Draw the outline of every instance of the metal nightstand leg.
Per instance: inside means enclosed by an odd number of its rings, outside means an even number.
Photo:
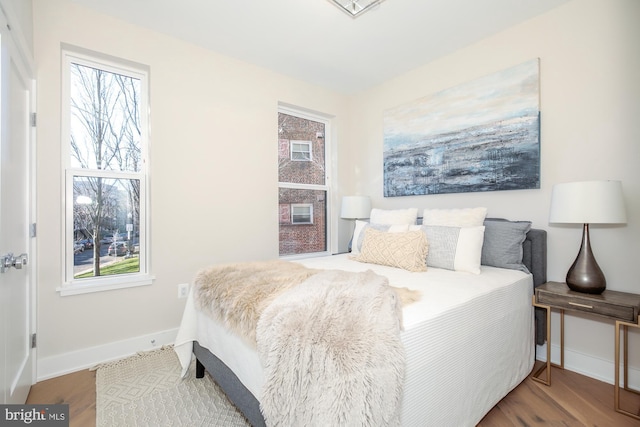
[[[543,308],[546,312],[546,363],[533,373],[532,378],[535,381],[540,382],[548,386],[551,386],[551,366],[552,366],[564,369],[564,310],[560,309],[560,319],[561,323],[560,332],[560,365],[551,362],[551,307],[549,306],[536,303],[535,294],[532,299],[532,303],[534,307]],[[546,368],[546,380],[539,377],[540,375]]]
[[[624,345],[624,356],[623,389],[636,394],[640,394],[640,391],[632,389],[628,387],[628,327],[640,328],[640,317],[639,315],[637,324],[625,322],[617,320],[615,328],[615,377],[614,398],[615,410],[636,419],[640,419],[640,415],[629,412],[620,407],[620,327],[622,326]]]

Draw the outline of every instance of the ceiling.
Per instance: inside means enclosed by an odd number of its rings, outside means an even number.
[[[146,28],[170,35],[222,54],[327,88],[349,94],[364,90],[563,4],[566,0],[386,0],[356,18],[350,17],[328,0],[71,0],[76,3]]]

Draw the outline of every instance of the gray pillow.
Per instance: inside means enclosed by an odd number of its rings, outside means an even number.
[[[422,228],[427,236],[428,244],[427,265],[431,267],[440,268],[451,270],[455,270],[455,260],[460,232],[460,227],[437,226],[423,225]]]
[[[532,223],[529,221],[511,221],[495,218],[497,219],[485,219],[484,224],[485,228],[484,239],[481,257],[481,264],[489,266],[518,270],[528,273],[530,273],[522,261],[523,255],[523,250],[522,245],[526,238],[527,232],[531,229]]]
[[[481,252],[483,244],[484,226],[466,227],[433,226],[429,225],[422,225],[421,229],[426,234],[428,243],[427,266],[431,267],[447,269],[457,271],[463,271],[475,274],[480,274],[481,256]]]

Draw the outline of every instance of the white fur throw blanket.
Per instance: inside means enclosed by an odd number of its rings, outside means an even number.
[[[260,401],[267,426],[400,426],[399,412],[404,376],[404,351],[400,340],[401,320],[401,302],[385,278],[372,272],[356,273],[331,270],[317,273],[302,283],[277,297],[265,310],[259,320],[257,332],[258,351],[265,370],[265,386]]]

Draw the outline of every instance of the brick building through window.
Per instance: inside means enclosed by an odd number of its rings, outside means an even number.
[[[326,123],[282,112],[278,113],[278,131],[279,135],[278,148],[279,172],[279,255],[291,255],[327,251],[327,194],[325,156],[326,156],[325,137]]]

